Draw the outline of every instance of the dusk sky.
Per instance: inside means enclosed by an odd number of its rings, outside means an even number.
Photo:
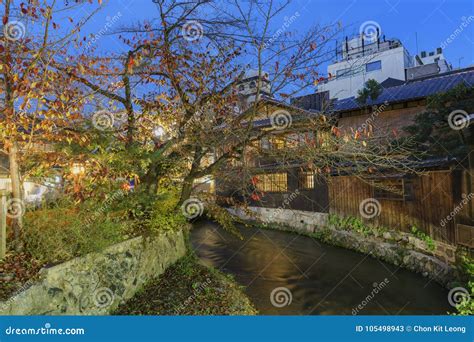
[[[301,32],[308,30],[311,26],[317,24],[326,25],[340,21],[343,27],[345,35],[352,36],[359,32],[360,26],[369,21],[377,22],[386,38],[399,38],[412,55],[416,54],[418,44],[418,51],[431,51],[445,43],[445,55],[448,61],[456,68],[460,66],[465,67],[474,64],[474,2],[470,0],[423,0],[415,2],[411,0],[294,0],[280,15],[280,20],[283,24],[285,16],[290,16],[297,12],[301,15],[292,23],[290,30]],[[120,12],[123,24],[135,22],[141,19],[155,19],[157,14],[156,5],[150,0],[117,0],[109,1],[105,0],[103,8],[86,27],[86,32],[96,32],[103,26],[107,16],[112,16]],[[119,49],[110,37],[101,37],[100,47],[111,51]],[[449,44],[445,41],[454,33],[454,39]],[[463,31],[456,35],[456,29]],[[274,20],[274,25],[278,24],[279,20]]]

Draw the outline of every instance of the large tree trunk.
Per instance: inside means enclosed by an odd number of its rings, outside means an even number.
[[[13,142],[9,150],[9,160],[10,174],[12,189],[12,194],[13,200],[17,203],[22,203],[23,197],[22,186],[19,167],[18,162],[18,146],[17,142]],[[23,226],[22,213],[18,214],[12,220],[12,226],[14,234],[15,244],[15,249],[20,250],[22,245],[21,242],[21,235]]]
[[[181,190],[180,199],[178,205],[184,204],[183,203],[183,202],[190,198],[193,188],[194,177],[191,175],[189,175],[185,177],[183,181],[183,185]]]

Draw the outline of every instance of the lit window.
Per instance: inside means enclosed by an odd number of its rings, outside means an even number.
[[[299,189],[314,189],[314,172],[310,171],[306,171],[308,172],[300,172],[299,175]]]
[[[272,149],[274,149],[279,150],[284,148],[285,146],[285,138],[283,137],[271,137],[270,141]]]
[[[265,192],[287,192],[287,173],[276,173],[272,174],[262,174],[257,176],[255,184],[258,190]]]
[[[377,70],[381,70],[381,61],[374,61],[376,62],[367,63],[366,66],[366,72],[376,71]]]

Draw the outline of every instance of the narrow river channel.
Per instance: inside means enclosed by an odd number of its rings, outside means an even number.
[[[455,311],[447,302],[447,290],[434,282],[417,274],[380,261],[363,254],[325,244],[312,238],[286,232],[243,227],[239,227],[243,241],[228,233],[213,222],[203,221],[195,224],[191,234],[191,243],[202,263],[216,268],[227,274],[232,274],[237,282],[245,287],[246,294],[252,299],[261,314],[276,315],[333,315],[350,314],[373,315],[444,314]],[[282,307],[275,307],[270,299],[273,290],[282,287],[286,288],[286,294],[290,294],[291,302]]]

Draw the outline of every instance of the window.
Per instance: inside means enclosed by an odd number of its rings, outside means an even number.
[[[270,142],[272,149],[274,149],[279,150],[284,148],[285,146],[285,137],[275,136],[270,138]]]
[[[406,200],[414,200],[414,193],[413,184],[411,180],[405,179],[381,179],[379,180],[373,180],[372,184],[374,188],[374,198],[378,199],[393,200],[403,201]]]
[[[381,70],[381,61],[374,61],[376,62],[367,63],[366,66],[366,72],[376,71],[377,70]]]
[[[299,184],[298,188],[301,189],[306,189],[306,190],[310,189],[314,189],[314,172],[312,171],[308,171],[304,172],[300,172],[299,175]]]
[[[251,88],[256,88],[256,83],[257,82],[254,81],[250,82],[250,88],[253,89]]]
[[[292,133],[294,134],[288,134],[285,138],[285,144],[287,148],[297,148],[299,145],[299,135],[296,133]]]
[[[287,173],[276,173],[272,174],[262,174],[257,176],[255,184],[258,190],[265,192],[287,192]]]
[[[263,149],[270,149],[270,142],[268,138],[269,137],[262,137],[262,139],[260,141],[260,147]]]
[[[245,90],[245,85],[240,85],[239,87],[239,91],[241,91]]]

